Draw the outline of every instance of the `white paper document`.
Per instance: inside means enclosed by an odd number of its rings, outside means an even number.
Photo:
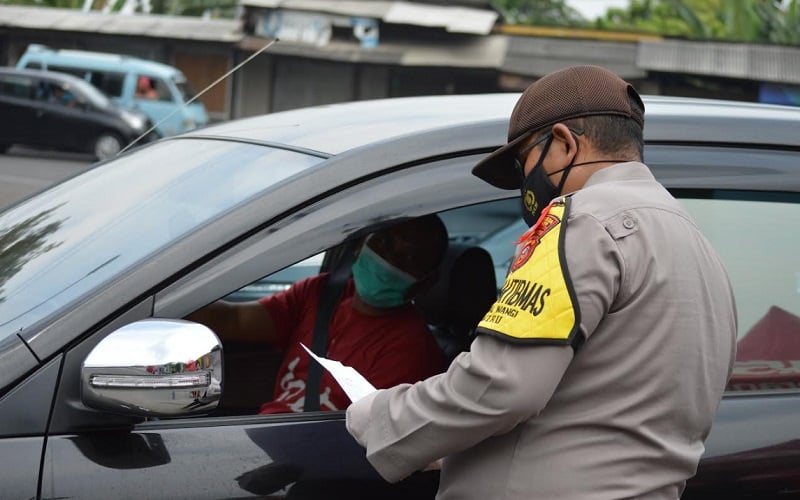
[[[365,396],[375,391],[375,387],[368,381],[356,370],[350,366],[346,366],[339,362],[315,355],[308,347],[301,343],[301,346],[308,352],[310,356],[328,370],[341,387],[352,402],[356,402]]]

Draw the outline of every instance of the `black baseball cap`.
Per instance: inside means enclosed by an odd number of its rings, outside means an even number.
[[[644,126],[644,105],[634,87],[609,70],[598,66],[585,65],[569,67],[546,75],[530,85],[517,102],[510,118],[507,143],[483,159],[472,169],[472,173],[486,182],[503,189],[518,189],[520,185],[519,174],[515,171],[513,161],[519,144],[539,130],[565,120],[595,115],[620,115],[631,119]],[[637,101],[640,107],[631,107],[629,97]]]

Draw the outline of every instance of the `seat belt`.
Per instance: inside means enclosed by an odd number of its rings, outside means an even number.
[[[331,269],[322,287],[314,328],[311,346],[312,352],[318,356],[325,357],[327,353],[328,339],[328,330],[333,314],[351,274],[351,267],[355,257],[355,252],[361,240],[354,240],[344,244],[338,259],[333,269]],[[305,412],[320,410],[319,401],[321,380],[323,369],[319,363],[311,361],[309,365],[306,385],[304,407]]]

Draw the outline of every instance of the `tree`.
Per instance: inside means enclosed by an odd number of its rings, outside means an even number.
[[[800,45],[800,1],[796,0],[789,0],[778,15],[771,18],[768,28],[768,41],[772,43],[788,45]]]
[[[494,0],[493,5],[501,12],[506,23],[511,24],[546,26],[581,27],[585,26],[587,22],[577,11],[566,4],[565,0]]]
[[[601,29],[631,30],[692,39],[710,40],[714,39],[734,41],[770,43],[797,44],[800,40],[800,14],[798,10],[798,0],[632,0],[627,9],[609,9],[605,17],[597,20],[594,27]]]
[[[81,8],[82,4],[82,0],[0,0],[0,5],[13,5],[36,6],[47,7],[70,8]]]
[[[236,0],[0,0],[0,5],[20,5],[74,9],[97,10],[108,12],[122,12],[129,13],[136,12],[188,16],[199,16],[208,15],[215,17],[234,18],[236,10],[238,4]]]

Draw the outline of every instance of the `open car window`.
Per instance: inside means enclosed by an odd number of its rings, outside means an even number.
[[[306,278],[319,274],[322,270],[322,266],[326,252],[322,252],[305,259],[295,264],[270,275],[259,279],[248,285],[228,295],[224,299],[229,301],[240,302],[255,300],[288,290],[292,284]]]
[[[450,243],[480,246],[489,252],[495,264],[498,290],[502,284],[515,247],[516,240],[527,228],[520,216],[519,199],[511,198],[462,207],[446,211],[438,214],[447,228]],[[287,290],[293,283],[315,275],[321,272],[326,252],[321,252],[268,276],[262,277],[250,284],[226,296],[225,300],[238,302],[257,299]]]
[[[516,239],[523,230],[517,200],[512,198],[462,207],[438,213],[448,232],[450,252],[455,252],[457,262],[441,267],[437,282],[415,298],[414,307],[423,318],[434,340],[442,351],[444,363],[441,370],[461,351],[468,349],[473,331],[483,313],[480,309],[491,305],[505,276],[508,263],[513,255]],[[257,412],[260,404],[271,401],[284,368],[284,354],[274,346],[223,340],[226,362],[226,390],[219,414],[251,414]],[[329,270],[326,257],[330,249],[306,258],[294,264],[263,277],[221,298],[226,301],[239,303],[277,296],[286,292],[295,284]],[[472,283],[484,287],[480,294],[470,293]]]

